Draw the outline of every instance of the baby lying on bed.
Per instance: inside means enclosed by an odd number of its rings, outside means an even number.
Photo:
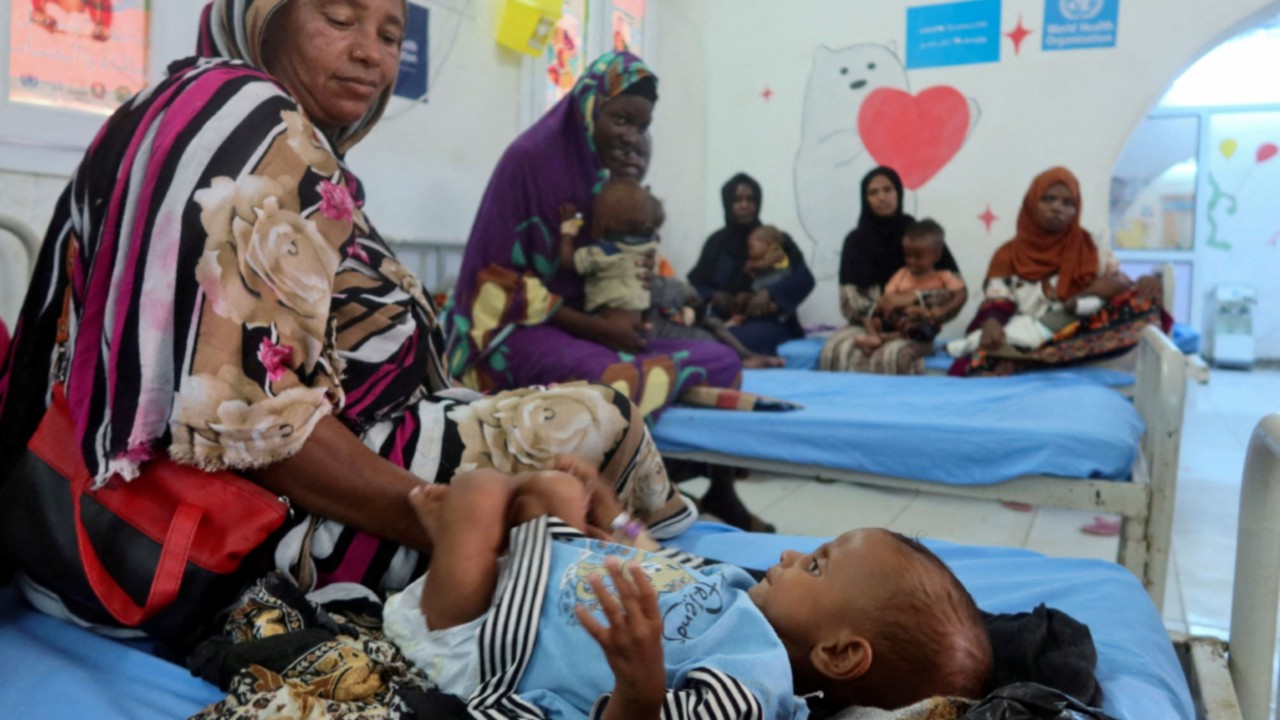
[[[616,500],[585,463],[561,455],[550,470],[513,477],[487,469],[457,476],[449,486],[421,486],[410,497],[436,545],[429,573],[386,602],[385,633],[445,691],[466,699],[471,710],[500,716],[621,718],[704,717],[805,718],[809,710],[803,695],[830,712],[852,705],[896,708],[935,695],[979,697],[991,665],[991,648],[974,601],[941,561],[917,542],[878,528],[851,531],[807,554],[788,551],[758,584],[741,569],[658,548],[640,525],[621,514]]]

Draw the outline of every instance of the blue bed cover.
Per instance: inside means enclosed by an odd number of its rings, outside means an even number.
[[[983,609],[993,612],[1026,612],[1043,601],[1090,625],[1099,654],[1098,676],[1105,693],[1104,709],[1122,720],[1157,718],[1192,719],[1193,711],[1188,688],[1159,616],[1135,577],[1118,565],[1096,560],[1051,558],[1020,549],[970,546],[928,541],[928,545],[955,570]],[[190,675],[186,669],[151,656],[144,641],[118,642],[31,610],[10,586],[0,590],[0,715],[49,720],[166,720],[185,718],[224,697],[216,687]],[[698,523],[676,542],[691,552],[749,567],[762,568],[775,564],[782,549],[812,550],[823,539],[743,533],[718,524]]]
[[[676,406],[666,410],[651,432],[662,452],[701,451],[959,485],[992,484],[1030,473],[1077,478],[1127,479],[1137,455],[1144,424],[1131,403],[1117,392],[1069,373],[1038,373],[1002,378],[954,378],[942,376],[896,376],[775,369],[744,371],[743,390],[800,403],[802,409],[783,412],[745,412]]]

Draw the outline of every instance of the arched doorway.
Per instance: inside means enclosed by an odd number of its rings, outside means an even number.
[[[1274,15],[1219,43],[1173,81],[1168,91],[1131,135],[1112,172],[1110,220],[1112,242],[1125,270],[1133,274],[1167,262],[1174,266],[1179,291],[1169,306],[1176,319],[1197,331],[1205,330],[1207,295],[1214,287],[1236,285],[1248,287],[1258,299],[1252,313],[1256,353],[1259,358],[1280,358],[1280,285],[1274,277],[1280,270],[1280,120],[1280,78],[1270,70],[1280,65],[1280,15]]]

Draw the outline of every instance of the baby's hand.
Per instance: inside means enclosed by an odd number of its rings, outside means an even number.
[[[619,709],[626,708],[625,717],[657,716],[666,693],[666,685],[662,643],[662,620],[656,593],[644,571],[635,563],[623,564],[617,557],[609,557],[605,563],[617,597],[607,588],[599,575],[592,574],[587,579],[595,594],[608,625],[601,624],[582,604],[575,607],[575,615],[584,628],[601,647],[615,676],[614,694],[610,701],[610,710],[614,703],[620,703]]]
[[[624,510],[613,489],[600,480],[597,467],[582,457],[570,454],[557,454],[546,468],[564,472],[577,478],[582,482],[590,497],[588,522],[594,527],[608,532],[611,522]]]
[[[559,209],[561,221],[560,229],[562,236],[576,237],[584,222],[582,216],[577,210],[576,206],[572,202],[561,203]]]

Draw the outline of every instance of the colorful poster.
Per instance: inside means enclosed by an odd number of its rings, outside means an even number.
[[[1114,47],[1116,43],[1119,0],[1045,0],[1045,14],[1042,49],[1046,51]]]
[[[549,108],[571,90],[584,70],[586,62],[587,0],[564,0],[562,16],[554,27],[544,51],[546,84],[545,107]]]
[[[993,62],[1000,61],[1000,36],[1001,0],[970,0],[972,1],[909,8],[907,12],[906,68],[913,69]]]
[[[429,9],[413,3],[409,3],[405,32],[402,44],[400,65],[394,91],[394,95],[415,101],[425,101],[428,91],[429,51]]]
[[[8,101],[87,111],[106,115],[146,85],[146,58],[149,0],[10,0],[10,34],[8,46]]]
[[[643,55],[643,31],[646,9],[646,0],[614,0],[611,26],[612,38],[612,49],[616,51],[626,50],[639,55]]]

